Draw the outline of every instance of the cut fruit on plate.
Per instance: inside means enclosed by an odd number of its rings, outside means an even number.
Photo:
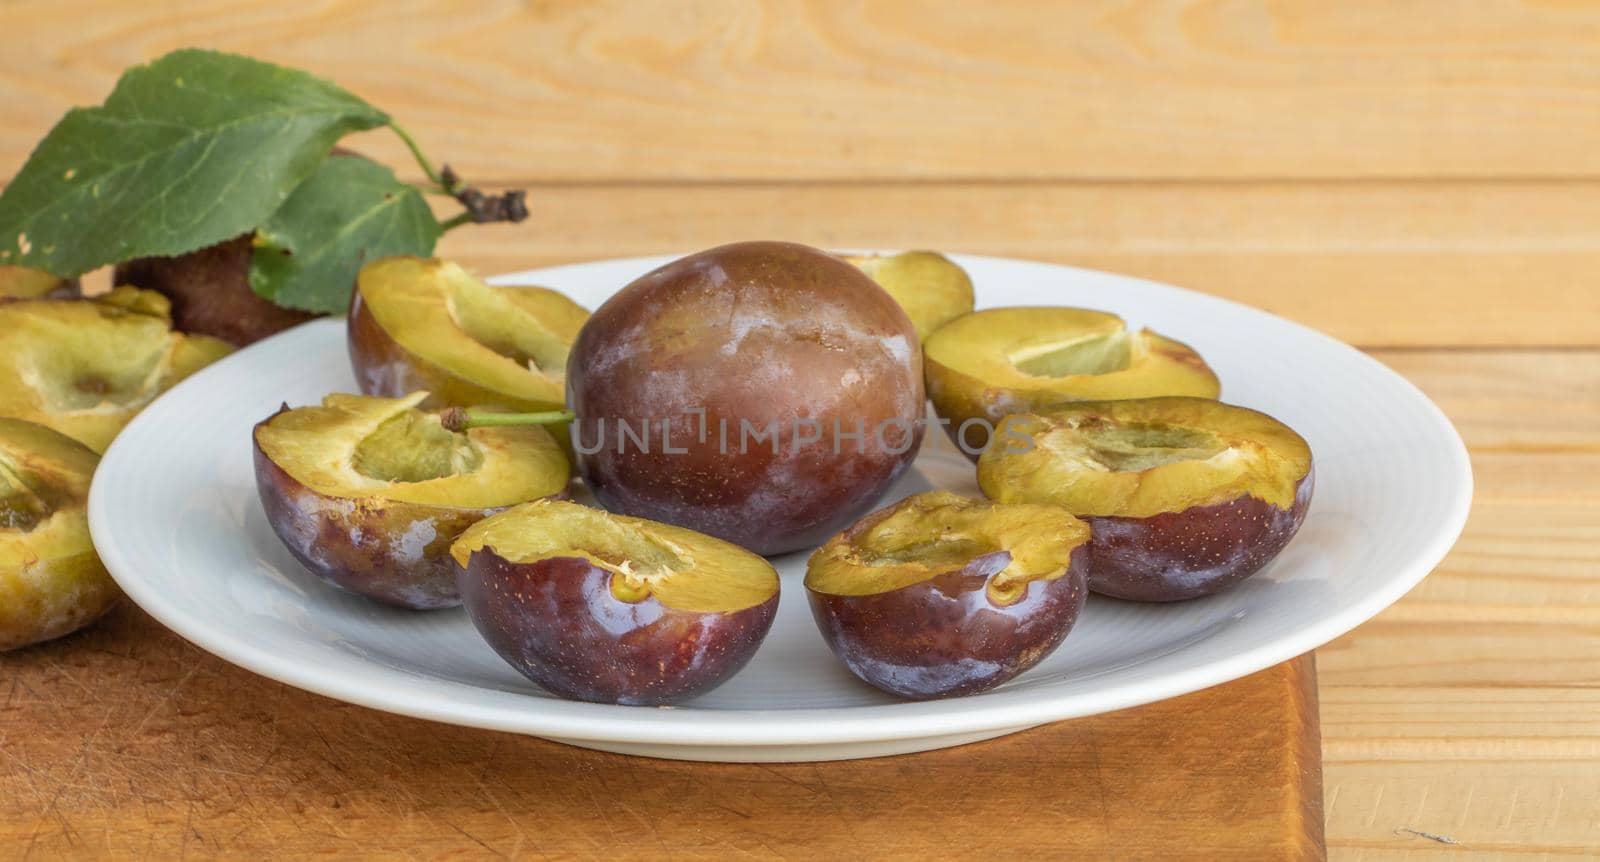
[[[1227,382],[1229,395],[1295,427],[1317,454],[1317,493],[1299,535],[1268,567],[1229,590],[1196,601],[1158,604],[1089,598],[1065,645],[1019,676],[988,691],[967,696],[906,703],[861,682],[830,652],[800,591],[806,560],[798,554],[772,559],[787,587],[770,631],[745,668],[721,685],[673,708],[644,709],[562,699],[529,681],[488,646],[465,614],[394,610],[323,588],[280,543],[260,509],[246,440],[253,426],[284,402],[306,405],[353,386],[342,322],[314,321],[228,357],[168,393],[131,422],[103,459],[91,491],[90,524],[102,559],[132,600],[199,647],[271,678],[348,702],[435,721],[539,736],[608,751],[696,760],[787,761],[879,756],[962,744],[1053,721],[1130,707],[1236,679],[1317,648],[1375,615],[1417,584],[1448,550],[1466,520],[1473,485],[1466,450],[1445,416],[1411,384],[1364,353],[1292,322],[1214,297],[1127,277],[1026,261],[958,255],[951,258],[971,274],[980,307],[1053,301],[1075,306],[1104,305],[1159,332],[1181,334]],[[587,307],[597,307],[623,285],[675,258],[662,256],[596,262],[520,273],[507,280],[557,288]],[[931,489],[978,496],[972,464],[940,440],[925,446],[879,506]],[[1294,378],[1262,357],[1293,357]]]
[[[1044,413],[1007,416],[998,431],[998,440],[979,459],[979,482],[986,495],[1001,502],[1028,502],[1057,505],[1088,520],[1095,534],[1090,546],[1089,585],[1093,591],[1124,599],[1171,601],[1213,594],[1255,573],[1280,553],[1298,531],[1309,507],[1314,483],[1311,451],[1303,437],[1264,413],[1207,399],[1171,397],[1069,404]]]
[[[445,430],[438,415],[416,409],[427,397],[426,391],[395,399],[339,394],[325,396],[321,406],[282,410],[253,428],[255,476],[261,502],[275,533],[301,564],[331,585],[380,601],[418,610],[459,605],[455,567],[448,554],[449,545],[463,530],[490,514],[519,503],[566,493],[570,468],[554,437],[538,426],[476,428],[460,433]]]
[[[391,257],[366,266],[359,275],[347,323],[351,362],[362,393],[395,398],[420,389],[432,393],[425,406],[493,407],[531,412],[563,407],[567,355],[589,312],[559,292],[537,287],[493,287],[482,282],[452,262],[411,257]]]
[[[746,665],[766,635],[777,611],[780,581],[768,561],[733,544],[689,530],[561,501],[542,501],[521,506],[482,521],[462,534],[450,552],[462,569],[461,590],[469,617],[494,650],[526,677],[555,694],[577,700],[630,705],[666,705],[707,693]]]
[[[972,282],[964,270],[942,254],[930,251],[908,251],[893,255],[843,255],[844,259],[868,275],[898,303],[913,323],[919,338],[925,340],[931,333],[950,321],[973,310],[974,298]]]
[[[987,445],[989,433],[1005,415],[1045,408],[1062,402],[1179,395],[1215,398],[1220,392],[1218,377],[1197,352],[1187,345],[1147,329],[1130,332],[1118,315],[1078,308],[1052,307],[1012,307],[978,311],[952,321],[927,338],[924,357],[929,397],[953,441],[973,455]]]
[[[915,699],[971,694],[993,688],[1025,671],[1053,652],[1071,630],[1084,604],[1089,526],[1055,506],[995,504],[940,491],[918,494],[862,519],[810,555],[805,582],[813,614],[830,648],[859,678],[894,695]]]

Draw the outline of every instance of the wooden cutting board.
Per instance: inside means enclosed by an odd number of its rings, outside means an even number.
[[[597,753],[521,736],[443,725],[380,713],[303,692],[240,670],[187,644],[126,603],[97,628],[64,641],[0,657],[5,693],[0,706],[0,845],[7,857],[227,855],[296,857],[334,853],[637,858],[719,858],[733,856],[1130,858],[1322,858],[1323,848],[1321,773],[1314,666],[1309,655],[1227,685],[1146,707],[1058,724],[957,749],[864,761],[779,765],[693,764]]]

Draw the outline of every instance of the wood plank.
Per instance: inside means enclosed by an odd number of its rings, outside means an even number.
[[[1154,2],[988,3],[980,13],[967,3],[896,0],[868,3],[708,0],[663,9],[622,0],[580,4],[496,2],[467,5],[438,2],[268,4],[238,0],[179,0],[154,6],[101,0],[30,0],[0,4],[0,28],[8,42],[0,64],[7,109],[0,118],[0,175],[8,175],[67,105],[99,102],[122,67],[195,43],[244,52],[311,69],[341,82],[403,119],[434,151],[475,175],[555,179],[718,178],[1147,178],[1600,176],[1600,6],[1580,2],[1244,3]],[[386,139],[378,154],[399,164],[400,148]]]
[[[1479,491],[1465,533],[1442,565],[1405,598],[1369,623],[1318,651],[1324,733],[1328,839],[1332,856],[1344,859],[1400,859],[1430,853],[1466,852],[1494,859],[1585,858],[1595,851],[1600,828],[1600,694],[1595,685],[1600,656],[1600,512],[1593,489],[1600,478],[1600,352],[1379,351],[1378,357],[1417,383],[1448,412],[1472,450]]]
[[[1327,787],[1330,858],[1337,860],[1413,860],[1434,858],[1542,862],[1558,859],[1593,860],[1596,849],[1596,811],[1600,811],[1600,779],[1593,760],[1524,760],[1512,758],[1464,761],[1431,756],[1413,759],[1385,758],[1331,765]]]
[[[1008,738],[918,756],[823,764],[688,764],[589,752],[539,740],[400,718],[311,695],[241,671],[188,645],[137,610],[124,607],[99,627],[60,643],[6,656],[6,694],[0,702],[0,846],[39,858],[207,855],[288,858],[343,853],[435,857],[453,854],[537,855],[554,858],[718,858],[734,855],[876,858],[1004,856],[1285,859],[1320,857],[1322,820],[1314,674],[1309,658],[1163,704],[1036,729]]]
[[[829,247],[924,247],[1054,261],[1149,277],[1239,300],[1298,320],[1360,345],[1600,345],[1600,297],[1588,274],[1600,270],[1600,183],[1221,184],[1109,183],[1042,185],[881,184],[735,185],[655,184],[538,186],[531,191],[532,219],[521,225],[462,229],[448,236],[439,251],[488,273],[625,255],[690,251],[737,239],[782,238]],[[1506,213],[1517,213],[1516,226],[1507,226]]]
[[[1475,455],[1531,453],[1588,455],[1600,451],[1600,350],[1492,351],[1460,350],[1373,350],[1371,354],[1420,386],[1446,411]],[[1594,498],[1592,491],[1582,497]]]

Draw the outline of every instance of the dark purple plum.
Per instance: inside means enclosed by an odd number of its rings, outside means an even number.
[[[920,346],[914,326],[893,298],[856,267],[822,251],[792,243],[748,242],[722,246],[677,260],[637,279],[597,309],[581,330],[568,361],[567,401],[577,415],[572,427],[580,472],[600,503],[610,510],[683,526],[737,543],[758,553],[773,554],[813,547],[872,507],[914,458],[924,430],[924,393]]]
[[[939,491],[915,496],[866,517],[816,551],[809,560],[806,584],[814,617],[828,645],[853,673],[872,685],[901,697],[923,699],[970,694],[990,689],[1029,669],[1059,646],[1074,625],[1085,600],[1088,526],[1065,512],[1050,506],[994,504]]]
[[[1118,598],[1147,601],[1181,601],[1220,592],[1259,571],[1286,547],[1303,522],[1312,497],[1314,478],[1311,452],[1304,439],[1281,422],[1256,411],[1201,398],[1169,397],[1078,403],[1007,417],[1000,430],[1002,445],[993,446],[979,459],[979,482],[985,493],[996,501],[1056,504],[1088,521],[1094,534],[1089,546],[1088,584],[1091,591]]]
[[[458,586],[469,617],[490,646],[517,670],[544,689],[569,699],[630,705],[674,704],[707,692],[737,673],[755,653],[775,618],[780,585],[776,572],[764,559],[730,543],[674,526],[609,513],[569,502],[540,501],[485,519],[465,532],[451,550],[461,569]]]

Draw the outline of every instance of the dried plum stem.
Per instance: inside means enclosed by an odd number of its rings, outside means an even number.
[[[438,171],[412,136],[399,124],[391,121],[388,126],[402,140],[429,181],[441,193],[451,196],[461,204],[466,212],[442,223],[445,231],[466,223],[520,222],[528,218],[525,190],[510,190],[498,195],[489,195],[463,181],[447,163]]]
[[[455,432],[459,432],[479,427],[540,425],[558,424],[575,419],[575,413],[570,410],[562,410],[526,413],[505,413],[489,412],[456,407],[451,407],[440,412],[441,422],[446,429]]]
[[[508,222],[519,223],[529,216],[525,200],[526,193],[522,190],[511,190],[498,195],[488,195],[476,188],[466,185],[448,164],[442,168],[441,176],[446,187],[476,223]]]

